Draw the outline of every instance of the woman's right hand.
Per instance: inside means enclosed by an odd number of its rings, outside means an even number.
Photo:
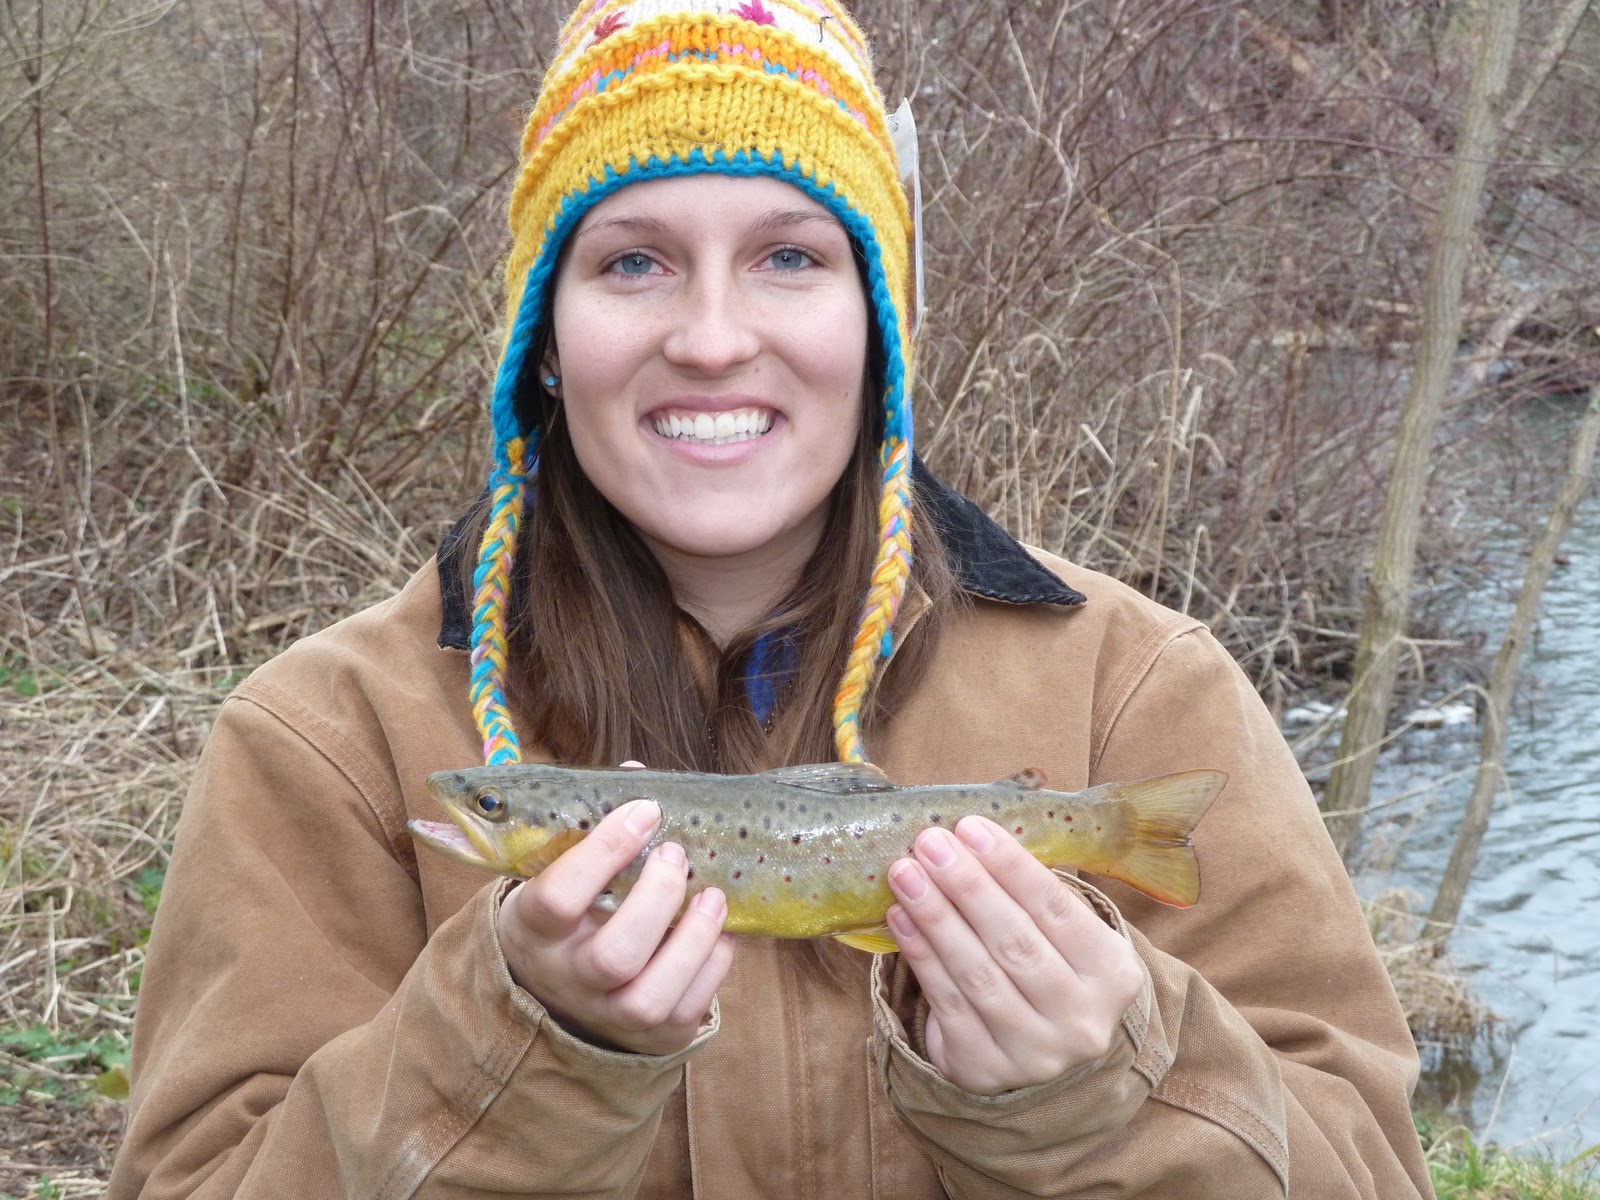
[[[673,926],[687,892],[687,862],[677,843],[663,843],[650,854],[638,881],[613,914],[592,907],[618,873],[642,852],[661,820],[655,802],[636,799],[618,808],[534,879],[523,881],[506,896],[497,919],[501,945],[514,981],[537,998],[566,1029],[594,1043],[656,1056],[676,1052],[692,1042],[733,959],[733,938],[721,932],[727,911],[723,893],[711,887],[699,893]]]

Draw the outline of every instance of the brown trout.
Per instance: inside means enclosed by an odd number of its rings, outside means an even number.
[[[659,804],[662,821],[646,850],[615,879],[599,906],[613,909],[634,885],[650,848],[669,840],[682,845],[688,861],[689,895],[714,885],[727,897],[726,931],[792,938],[831,936],[862,949],[885,952],[896,949],[884,918],[893,898],[885,875],[890,864],[910,851],[917,833],[936,825],[952,826],[967,813],[990,817],[1047,866],[1073,868],[1123,881],[1164,903],[1184,908],[1199,898],[1198,864],[1189,835],[1228,777],[1219,771],[1196,770],[1139,782],[1103,784],[1075,794],[1047,790],[1043,773],[1032,769],[991,784],[898,787],[875,765],[832,763],[781,768],[749,776],[526,764],[445,771],[430,776],[429,785],[455,823],[413,820],[408,825],[416,839],[459,860],[513,877],[533,877],[589,832],[606,814],[635,798]]]

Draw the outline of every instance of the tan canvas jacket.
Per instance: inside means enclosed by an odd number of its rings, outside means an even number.
[[[593,1197],[1001,1198],[1005,1196],[1403,1198],[1431,1194],[1408,1107],[1417,1056],[1347,880],[1291,753],[1246,678],[1203,627],[1104,577],[1049,557],[1029,558],[963,501],[948,500],[960,572],[975,601],[946,625],[925,683],[871,744],[875,759],[900,783],[986,781],[1037,766],[1062,790],[1198,767],[1224,769],[1231,780],[1196,832],[1204,894],[1193,909],[1169,909],[1109,880],[1083,890],[1141,954],[1149,979],[1105,1058],[1042,1086],[987,1098],[961,1092],[920,1056],[918,992],[899,960],[851,953],[848,985],[835,990],[805,968],[795,944],[743,937],[711,1022],[688,1050],[663,1059],[601,1050],[569,1036],[511,981],[496,939],[495,910],[507,882],[414,847],[405,820],[441,817],[423,782],[432,771],[481,761],[467,702],[464,603],[430,566],[390,600],[298,644],[243,683],[223,706],[186,804],[144,974],[135,1035],[131,1121],[109,1192],[113,1199],[552,1196]],[[522,730],[527,757],[539,756],[535,730]]]

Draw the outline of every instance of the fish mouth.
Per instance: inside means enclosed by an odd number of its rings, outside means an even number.
[[[454,823],[414,819],[408,822],[408,829],[417,840],[450,857],[474,866],[495,869],[497,864],[487,860],[463,828]]]

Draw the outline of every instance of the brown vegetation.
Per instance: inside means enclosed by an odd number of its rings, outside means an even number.
[[[485,397],[496,352],[505,183],[556,20],[547,5],[326,0],[20,0],[0,23],[0,508],[7,534],[0,579],[0,1027],[126,1031],[148,918],[188,769],[222,694],[283,645],[388,592],[427,559],[439,530],[480,487],[486,464]],[[1274,705],[1308,680],[1348,670],[1363,564],[1373,537],[1427,251],[1470,57],[1448,7],[1393,0],[1264,6],[1155,0],[1069,7],[1016,0],[992,7],[861,4],[890,100],[911,95],[922,135],[930,311],[918,354],[922,454],[1022,536],[1119,575],[1210,622]],[[1523,397],[1595,379],[1596,261],[1592,77],[1569,66],[1600,47],[1600,18],[1591,12],[1554,59],[1545,40],[1571,6],[1531,6],[1512,87],[1533,88],[1490,173],[1489,238],[1474,246],[1466,329],[1479,348],[1452,392],[1428,507],[1424,571],[1457,552],[1452,496],[1471,481],[1499,415]],[[0,1063],[0,1086],[30,1075]]]

